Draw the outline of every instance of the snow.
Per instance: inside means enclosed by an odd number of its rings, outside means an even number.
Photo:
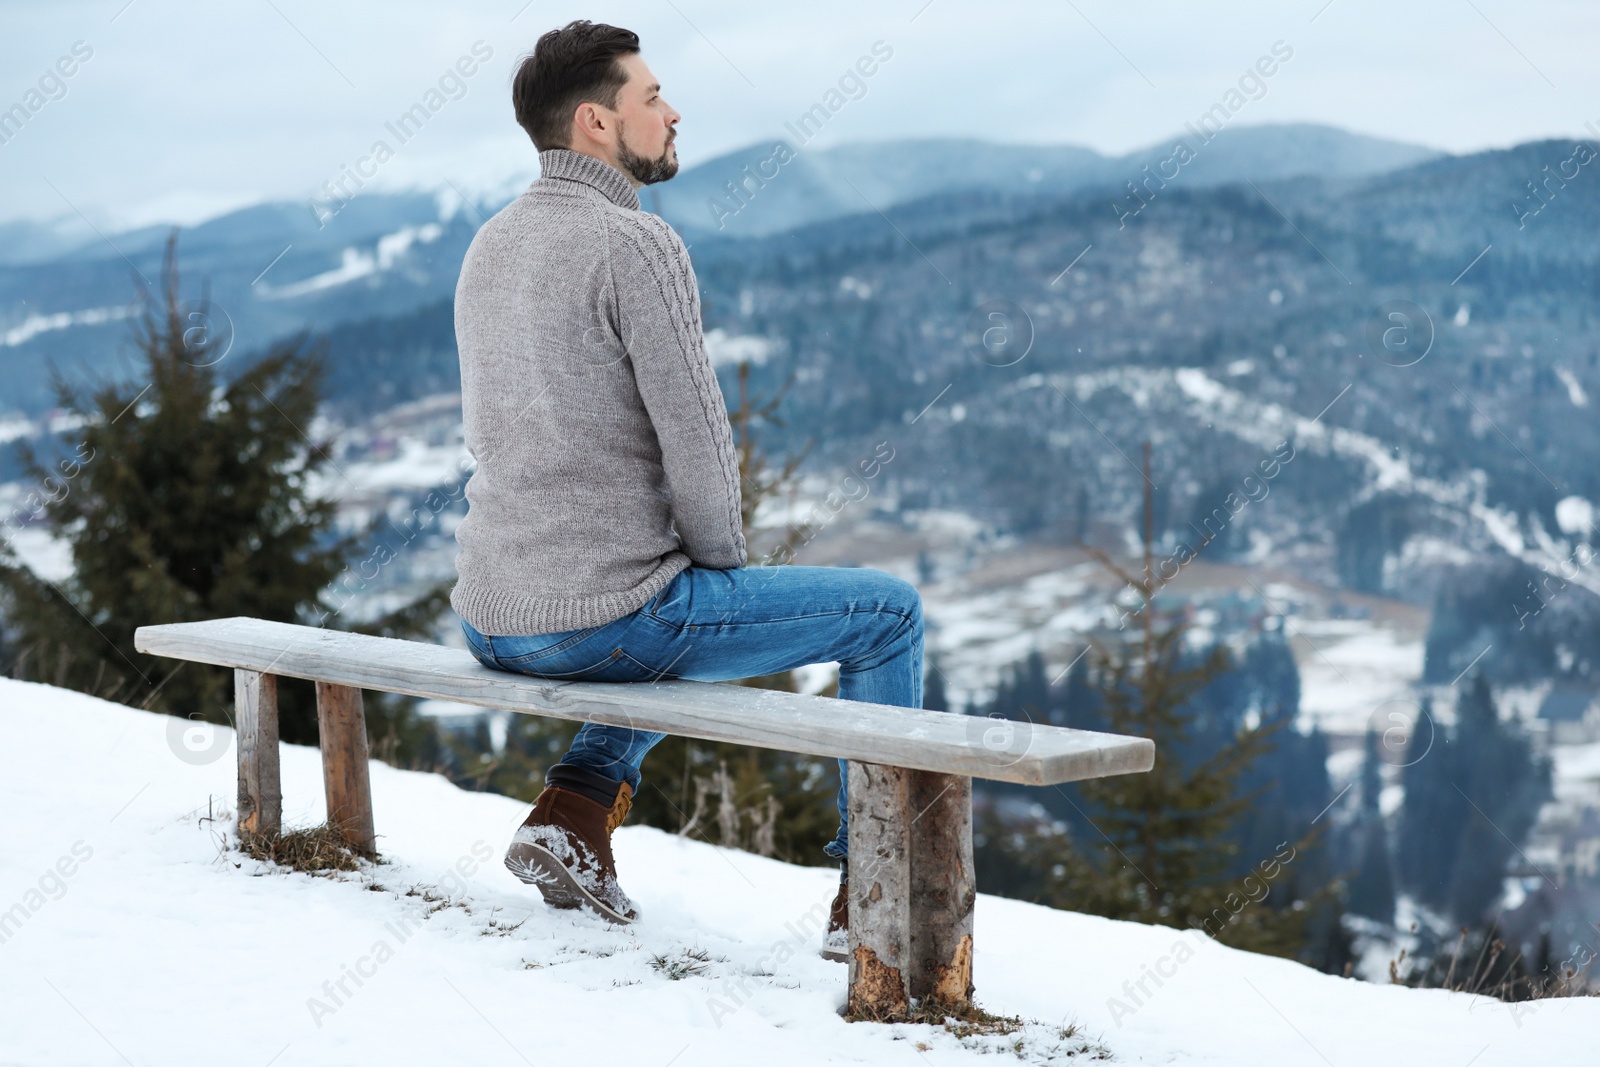
[[[747,361],[756,365],[764,364],[776,346],[773,341],[765,337],[733,335],[718,326],[706,333],[703,338],[708,357],[714,367],[735,366],[739,363]]]
[[[1048,675],[1054,681],[1084,649],[1083,635],[1106,621],[1105,593],[1092,588],[1088,579],[1098,574],[1095,564],[1079,564],[1029,575],[1011,574],[1002,582],[987,574],[960,575],[942,582],[923,583],[920,587],[930,632],[929,644],[938,654],[952,708],[993,688],[997,668],[1004,668],[1020,661],[1037,648],[1045,656]]]
[[[1386,727],[1385,713],[1403,705],[1415,709],[1414,684],[1422,675],[1425,642],[1419,637],[1413,638],[1361,620],[1306,619],[1294,617],[1289,628],[1290,635],[1304,641],[1312,650],[1310,655],[1297,654],[1302,683],[1301,718],[1332,732],[1363,733],[1370,723],[1381,719]]]
[[[1553,370],[1566,389],[1568,393],[1569,400],[1574,407],[1586,407],[1588,403],[1588,397],[1580,382],[1570,369],[1558,366]]]
[[[78,325],[99,325],[130,317],[139,311],[139,305],[92,308],[69,312],[59,312],[47,314],[29,314],[21,324],[0,332],[0,347],[14,347],[22,344],[42,333],[65,329]]]
[[[0,444],[5,444],[17,439],[30,436],[37,432],[36,428],[32,422],[25,417],[18,414],[7,416],[0,416]]]
[[[371,765],[379,844],[389,863],[335,879],[283,872],[223,850],[235,784],[231,733],[40,685],[0,678],[0,809],[9,815],[0,866],[0,1063],[147,1064],[553,1063],[610,1062],[651,1065],[874,1063],[918,1065],[989,1063],[1012,1039],[960,1038],[929,1027],[843,1023],[846,969],[814,955],[835,874],[687,841],[647,827],[623,827],[615,838],[621,876],[644,913],[638,925],[618,929],[581,914],[549,911],[498,862],[527,805],[458,789],[439,776]],[[975,978],[980,1004],[1041,1021],[1023,1035],[1022,1062],[1042,1062],[1085,1039],[1105,1045],[1119,1062],[1200,1065],[1572,1064],[1589,1061],[1600,1002],[1568,1000],[1514,1008],[1486,998],[1369,984],[1222,947],[1197,934],[1075,915],[984,895],[977,901]],[[282,747],[286,826],[309,825],[323,818],[319,757],[312,748]],[[651,958],[687,961],[702,972],[670,981]],[[1049,1027],[1077,1022],[1082,1037],[1063,1043]]]
[[[1535,544],[1530,544],[1516,514],[1484,504],[1485,474],[1475,469],[1449,483],[1415,473],[1409,453],[1378,438],[1321,421],[1323,412],[1312,418],[1284,410],[1280,405],[1261,402],[1221,384],[1196,367],[1160,370],[1122,368],[1093,374],[1058,376],[1057,388],[1071,388],[1082,401],[1104,388],[1119,389],[1142,408],[1154,397],[1169,394],[1173,387],[1193,404],[1193,417],[1206,424],[1225,425],[1236,438],[1269,448],[1284,440],[1294,440],[1298,448],[1364,461],[1369,471],[1368,493],[1391,491],[1415,494],[1438,503],[1448,513],[1460,515],[1465,531],[1479,530],[1504,551],[1532,565],[1552,571],[1563,566],[1587,546],[1557,543],[1541,530],[1532,530]],[[1575,568],[1572,575],[1563,570],[1562,577],[1600,594],[1600,577]],[[1329,400],[1329,409],[1343,397],[1342,393]]]
[[[66,541],[53,537],[43,526],[29,526],[18,530],[8,538],[9,546],[19,561],[40,577],[52,582],[63,582],[73,575],[74,563],[71,545]]]
[[[1551,747],[1550,754],[1554,763],[1553,772],[1555,792],[1558,798],[1577,810],[1596,804],[1596,797],[1600,792],[1600,741],[1592,743]]]
[[[372,252],[361,248],[347,247],[341,250],[340,266],[296,282],[277,287],[262,283],[264,299],[287,299],[334,288],[392,269],[402,261],[413,245],[432,243],[445,233],[443,227],[436,222],[417,226],[407,226],[393,233],[378,237]]]
[[[1564,533],[1581,535],[1587,537],[1595,525],[1594,507],[1590,501],[1578,496],[1568,496],[1559,501],[1555,508],[1555,514],[1559,528]]]
[[[341,470],[333,472],[320,471],[313,487],[315,492],[332,497],[355,495],[338,491],[342,488],[372,494],[427,490],[447,485],[454,491],[468,479],[475,463],[462,442],[433,445],[413,437],[401,437],[396,442],[397,454],[387,459],[341,464]]]

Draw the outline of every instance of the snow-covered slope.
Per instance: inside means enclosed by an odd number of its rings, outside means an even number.
[[[623,931],[585,916],[551,912],[498,864],[500,853],[526,806],[502,797],[462,792],[439,777],[372,765],[379,845],[391,863],[335,879],[282,872],[226,851],[234,786],[232,735],[40,685],[0,680],[0,1064],[258,1065],[624,1063],[632,1065],[877,1063],[918,1065],[993,1062],[979,1053],[1011,1049],[1014,1038],[967,1038],[926,1027],[843,1023],[845,968],[816,958],[817,930],[835,875],[685,841],[646,827],[618,831],[619,867],[644,921]],[[1192,934],[1091,918],[983,896],[976,915],[976,986],[984,1007],[1040,1021],[1021,1035],[1023,1061],[1063,1062],[1088,1040],[1123,1062],[1207,1065],[1574,1064],[1590,1062],[1600,1001],[1557,1001],[1518,1010],[1488,999],[1370,985],[1227,949]],[[320,765],[314,749],[283,747],[286,824],[306,826],[322,819]],[[701,973],[669,978],[672,962]],[[1081,1032],[1064,1041],[1057,1029],[1073,1023]]]

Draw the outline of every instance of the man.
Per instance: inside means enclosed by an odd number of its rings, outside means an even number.
[[[698,290],[686,247],[660,218],[640,210],[637,188],[675,175],[678,113],[666,103],[631,31],[580,20],[544,35],[514,77],[515,115],[540,152],[541,177],[479,230],[464,259],[455,302],[466,442],[478,464],[466,490],[470,511],[457,530],[459,580],[451,595],[473,653],[487,666],[550,678],[629,683],[676,677],[713,681],[760,676],[818,662],[840,662],[840,697],[920,708],[924,631],[920,598],[911,584],[877,570],[793,566],[749,567],[742,525],[740,470],[721,390],[704,348]],[[618,884],[610,840],[640,787],[642,758],[662,734],[588,723],[556,767],[505,857],[507,866],[555,907],[589,907],[612,922],[632,922],[639,910]],[[842,760],[838,835],[824,850],[842,864],[823,954],[844,960],[848,837]]]

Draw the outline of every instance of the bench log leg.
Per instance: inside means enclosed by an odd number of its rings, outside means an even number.
[[[966,1006],[972,997],[973,917],[976,895],[972,834],[972,789],[971,778],[926,771],[910,771],[910,912],[911,950],[909,958],[908,991],[912,998],[931,998],[952,1007]]]
[[[237,825],[241,837],[248,835],[276,837],[281,831],[281,783],[279,761],[279,730],[276,676],[246,669],[235,669],[235,715],[238,770]]]
[[[375,836],[368,769],[368,746],[361,689],[318,681],[315,686],[329,825],[344,837],[353,849],[369,857],[376,855]]]
[[[910,826],[913,816],[910,793],[912,771],[851,760],[848,764],[849,890],[849,987],[847,1014],[859,1020],[902,1016],[909,1007],[907,978],[912,947]]]

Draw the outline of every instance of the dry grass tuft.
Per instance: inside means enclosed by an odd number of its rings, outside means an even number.
[[[1105,1046],[1082,1038],[1078,1025],[1050,1026],[1016,1016],[997,1015],[972,1003],[946,1004],[931,997],[912,1002],[907,1010],[879,1014],[857,1013],[845,1015],[846,1021],[928,1025],[943,1029],[971,1051],[988,1054],[1006,1052],[1027,1063],[1052,1063],[1064,1060],[1110,1060],[1113,1054]],[[930,1051],[935,1047],[926,1041],[915,1041],[918,1051]]]
[[[670,980],[679,980],[704,974],[709,970],[711,958],[705,950],[700,949],[682,951],[674,955],[660,954],[651,957],[648,962],[652,968]]]
[[[327,871],[358,871],[373,861],[353,849],[333,828],[323,824],[315,827],[293,830],[276,835],[241,833],[240,850],[252,858],[307,873]]]
[[[908,1009],[900,1011],[880,1012],[865,1011],[846,1014],[846,1020],[852,1022],[907,1023],[943,1026],[958,1037],[980,1034],[1010,1034],[1022,1029],[1025,1024],[1021,1017],[996,1015],[978,1007],[975,1003],[947,1004],[930,997],[913,1001]]]

